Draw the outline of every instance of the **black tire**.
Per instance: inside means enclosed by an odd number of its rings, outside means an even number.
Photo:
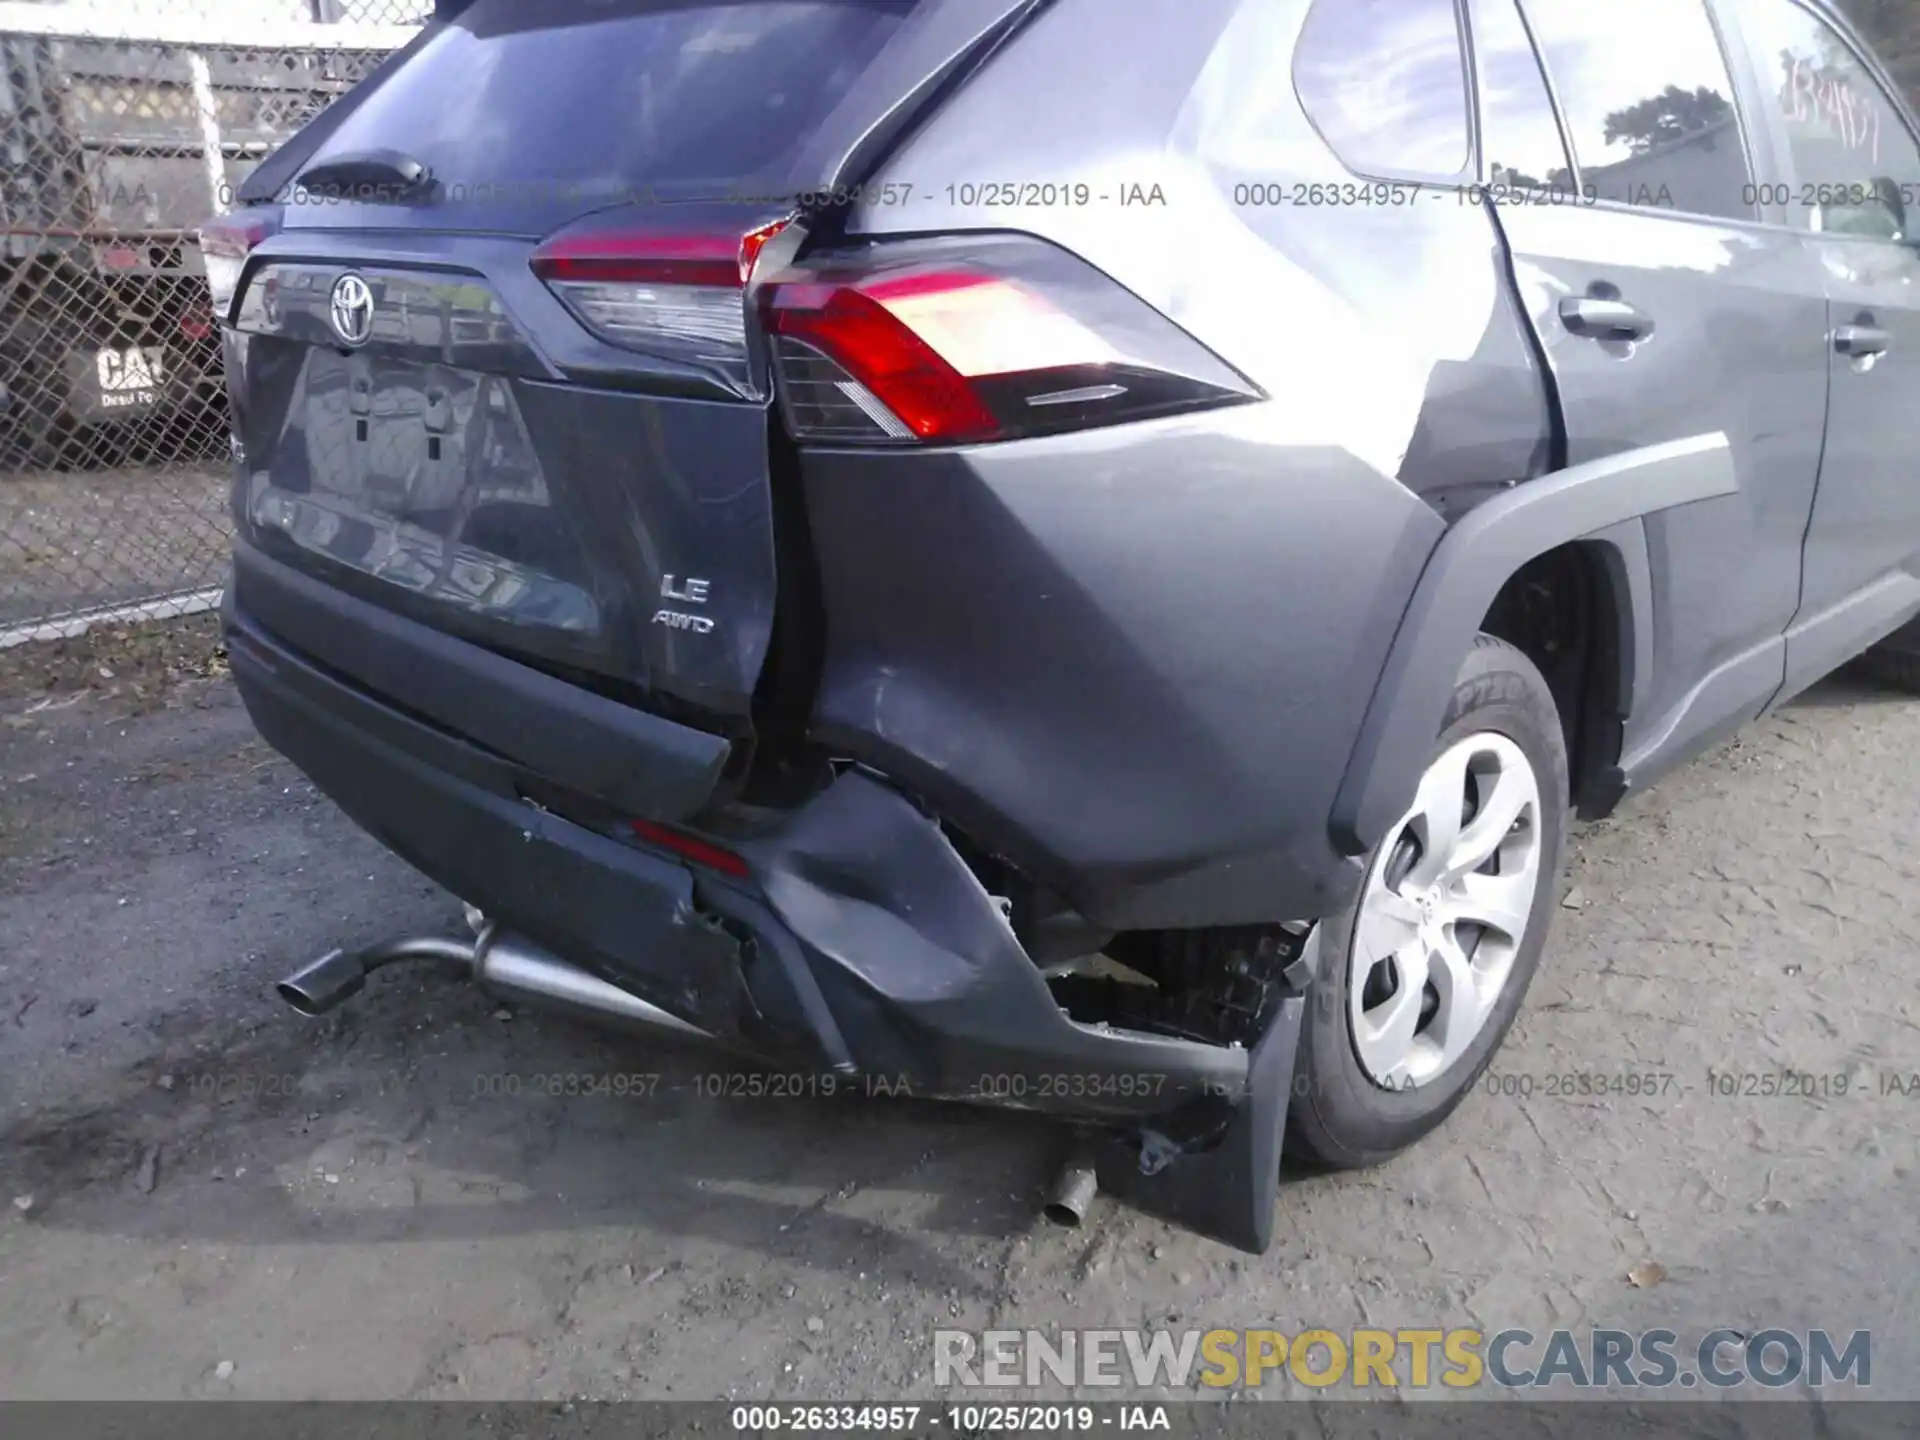
[[[1920,621],[1913,621],[1864,654],[1860,661],[1862,669],[1877,680],[1889,686],[1909,693],[1920,694]]]
[[[1541,878],[1505,987],[1477,1037],[1447,1069],[1419,1088],[1392,1091],[1375,1083],[1358,1062],[1349,1015],[1350,958],[1362,886],[1342,914],[1324,922],[1319,972],[1312,986],[1298,1054],[1287,1136],[1287,1159],[1341,1170],[1379,1163],[1407,1148],[1440,1125],[1477,1082],[1512,1025],[1540,959],[1559,892],[1568,816],[1568,758],[1558,714],[1547,682],[1526,655],[1502,641],[1481,634],[1463,664],[1433,754],[1437,756],[1466,736],[1491,730],[1512,739],[1526,757],[1540,786]]]

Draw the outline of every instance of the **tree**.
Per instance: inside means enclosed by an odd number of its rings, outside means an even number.
[[[1671,84],[1662,92],[1606,116],[1605,139],[1609,145],[1624,141],[1634,155],[1643,155],[1659,147],[1714,128],[1732,116],[1731,102],[1705,85],[1690,92]]]
[[[1905,90],[1911,103],[1920,104],[1920,0],[1841,0],[1840,7],[1865,39],[1872,45],[1893,77]]]

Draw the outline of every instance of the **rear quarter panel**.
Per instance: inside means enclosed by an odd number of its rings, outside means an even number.
[[[1385,655],[1422,567],[1449,521],[1484,496],[1545,470],[1550,446],[1545,391],[1490,215],[1462,191],[1411,187],[1388,202],[1251,203],[1311,182],[1355,183],[1317,136],[1294,95],[1289,64],[1307,0],[1062,0],[1044,12],[883,166],[853,228],[862,235],[1020,229],[1076,252],[1162,311],[1255,381],[1272,398],[1243,408],[1047,440],[905,456],[812,452],[803,466],[823,581],[829,643],[817,733],[926,794],[957,824],[1062,891],[1092,917],[1122,929],[1304,918],[1339,907],[1349,871],[1327,840],[1327,814]],[[1087,203],[982,204],[1033,183],[1038,200],[1085,182]]]

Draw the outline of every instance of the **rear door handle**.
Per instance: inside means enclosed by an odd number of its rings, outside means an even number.
[[[1604,340],[1638,340],[1652,334],[1655,328],[1653,319],[1623,300],[1583,296],[1566,296],[1559,301],[1559,313],[1566,328],[1575,335]]]
[[[1880,328],[1862,325],[1845,325],[1837,328],[1834,334],[1834,347],[1838,353],[1855,359],[1872,357],[1885,353],[1891,346],[1892,338],[1889,332]]]

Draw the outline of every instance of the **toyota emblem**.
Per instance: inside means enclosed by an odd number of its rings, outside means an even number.
[[[367,282],[358,274],[348,273],[337,281],[331,293],[330,312],[332,328],[343,343],[356,347],[366,343],[372,334],[375,306],[373,294]]]

